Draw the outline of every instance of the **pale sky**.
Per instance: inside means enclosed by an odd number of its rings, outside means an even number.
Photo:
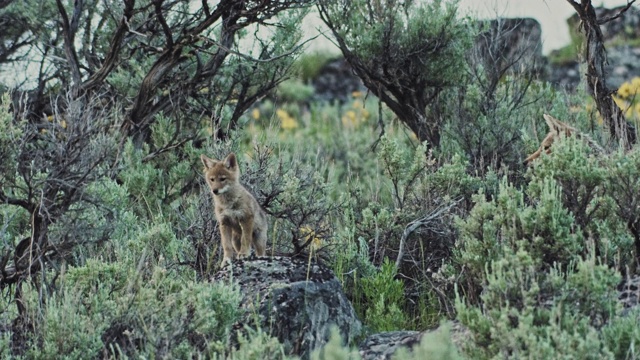
[[[476,14],[478,18],[514,17],[530,17],[534,18],[541,24],[543,43],[543,53],[547,54],[552,50],[560,48],[569,43],[569,31],[566,21],[575,11],[571,5],[565,0],[460,0],[460,10],[463,12],[469,11]],[[627,0],[594,0],[593,5],[597,7],[602,5],[609,8],[626,5]]]
[[[459,4],[461,13],[466,14],[475,14],[475,18],[520,17],[531,17],[535,19],[541,24],[543,43],[543,54],[547,54],[552,50],[560,48],[569,43],[569,31],[566,21],[574,12],[573,7],[565,0],[460,0]],[[309,51],[322,50],[337,51],[328,40],[319,37],[308,46]],[[322,23],[318,17],[311,14],[308,20],[306,32],[308,36],[312,36],[323,28]],[[593,0],[594,6],[604,6],[610,8],[625,5],[627,0]]]

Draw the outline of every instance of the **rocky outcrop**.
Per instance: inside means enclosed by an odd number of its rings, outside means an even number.
[[[618,299],[623,307],[623,314],[629,314],[633,310],[637,310],[640,303],[640,276],[635,276],[625,279],[619,284],[618,289]]]
[[[245,326],[255,327],[256,323],[272,336],[277,337],[284,346],[288,354],[307,359],[312,351],[328,342],[331,327],[335,325],[340,331],[344,340],[351,341],[361,333],[361,325],[351,304],[346,297],[338,280],[330,270],[321,264],[304,260],[285,257],[274,257],[270,258],[254,258],[233,261],[232,265],[227,265],[213,277],[213,281],[234,281],[239,285],[242,296],[241,308],[245,314],[244,318],[233,329],[242,331]]]
[[[621,6],[609,9],[602,7],[598,7],[594,8],[597,18],[601,20],[610,19],[614,19],[601,24],[600,27],[605,41],[618,40],[628,40],[640,38],[640,8],[633,6],[619,16],[617,16],[625,6]],[[573,27],[572,31],[576,31],[580,21],[578,15],[574,13],[566,22]]]
[[[541,26],[534,18],[501,18],[492,20],[480,21],[477,24],[480,30],[472,49],[471,59],[482,64],[489,77],[500,77],[510,73],[526,73],[547,81],[559,88],[572,92],[579,87],[583,76],[580,72],[579,59],[566,60],[561,63],[550,63],[542,53]],[[624,13],[611,21],[601,25],[609,62],[606,68],[607,74],[607,86],[612,89],[617,89],[622,83],[640,75],[640,8],[633,6]],[[327,63],[320,72],[318,77],[312,81],[315,91],[315,100],[344,103],[350,100],[352,92],[366,89],[343,58],[339,58]],[[595,9],[599,20],[613,17],[619,13],[622,7],[608,9],[600,7]],[[578,32],[579,21],[576,14],[567,20],[575,39],[582,37]],[[571,44],[574,48],[580,44]]]
[[[530,18],[499,18],[499,19],[480,21],[478,24],[480,31],[475,41],[473,49],[473,60],[482,62],[484,68],[490,77],[502,77],[506,73],[512,73],[538,75],[544,71],[545,60],[542,54],[541,27],[537,20]]]
[[[476,58],[483,59],[485,69],[490,77],[494,72],[503,77],[502,70],[510,66],[508,73],[525,73],[539,77],[564,90],[575,91],[580,85],[582,76],[578,59],[557,63],[549,63],[542,54],[541,31],[540,25],[536,20],[527,18],[515,18],[511,19],[497,19],[480,22],[480,27],[485,30],[480,32],[473,50]],[[601,25],[608,57],[607,74],[607,86],[612,89],[617,89],[622,83],[640,75],[640,46],[631,44],[637,44],[640,37],[640,9],[633,7],[616,19]],[[611,18],[620,12],[621,8],[608,9],[600,7],[595,9],[599,19]],[[576,14],[566,21],[577,39],[583,35],[577,33],[579,22]],[[575,44],[570,46],[580,46]]]
[[[410,349],[416,345],[419,344],[425,332],[411,331],[394,331],[392,332],[386,332],[372,335],[366,338],[359,346],[359,352],[363,360],[381,360],[390,359],[395,352],[400,348],[405,347]]]
[[[547,74],[548,75],[544,78],[557,88],[569,91],[575,91],[581,83],[580,65],[577,60],[573,60],[562,63],[552,64],[549,65]]]
[[[607,67],[607,84],[609,88],[614,89],[619,88],[621,84],[632,79],[632,78],[640,76],[640,46],[636,47],[625,45],[609,47],[607,51],[609,64]]]
[[[359,352],[363,360],[389,360],[401,347],[410,350],[415,346],[419,344],[425,335],[435,333],[447,328],[452,342],[459,350],[463,341],[471,336],[470,331],[457,321],[453,321],[435,329],[420,332],[416,331],[397,331],[380,333],[371,335],[359,344]]]
[[[343,57],[330,61],[322,67],[316,78],[311,81],[314,88],[314,99],[317,101],[336,102],[343,104],[351,100],[353,92],[359,91],[363,91],[365,88],[361,80],[353,72],[350,66]]]
[[[607,86],[611,89],[618,89],[622,83],[640,75],[640,8],[632,6],[618,17],[610,21],[604,23],[600,26],[607,51],[608,63],[605,69],[607,76]],[[580,84],[581,75],[578,61],[577,59],[561,63],[553,63],[549,65],[547,80],[557,87],[570,91],[576,90]],[[623,7],[609,9],[600,7],[595,9],[597,18],[602,20],[612,18],[619,14]],[[567,20],[573,38],[581,39],[585,36],[579,32],[580,21],[576,13]],[[581,47],[578,43],[569,45],[575,47]]]
[[[443,328],[448,328],[453,345],[460,351],[462,347],[463,342],[471,338],[472,334],[465,326],[456,321],[452,321],[435,329],[420,332],[416,331],[396,331],[380,333],[371,335],[361,342],[359,346],[359,352],[363,360],[386,360],[391,359],[396,352],[402,348],[410,350],[420,343],[426,335],[435,333],[443,330]],[[623,307],[622,315],[636,314],[640,303],[640,276],[635,276],[623,280],[618,287],[618,299]],[[542,304],[544,308],[550,308],[553,303],[553,299],[549,299]]]

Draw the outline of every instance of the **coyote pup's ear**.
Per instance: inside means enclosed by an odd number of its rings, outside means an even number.
[[[202,154],[201,155],[201,160],[204,165],[205,169],[207,169],[211,168],[215,165],[216,161],[216,160],[209,158],[206,155]]]
[[[549,130],[553,132],[560,133],[560,130],[559,121],[553,117],[547,114],[543,114],[543,116],[548,126]]]
[[[543,116],[551,132],[555,132],[559,135],[563,131],[567,133],[567,135],[571,132],[576,130],[574,128],[547,114],[544,114]]]
[[[237,166],[237,161],[236,157],[234,153],[231,153],[225,158],[224,163],[225,167],[229,169],[235,169]]]

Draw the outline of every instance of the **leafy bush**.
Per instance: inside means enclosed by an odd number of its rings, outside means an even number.
[[[62,278],[60,290],[51,296],[42,312],[38,312],[38,292],[28,288],[27,308],[35,328],[30,347],[26,349],[25,356],[43,359],[62,356],[76,358],[123,355],[134,356],[145,354],[160,357],[181,358],[222,352],[226,347],[230,329],[238,314],[239,295],[236,289],[220,284],[198,283],[177,277],[164,269],[156,267],[151,274],[142,274],[134,268],[127,268],[118,263],[104,263],[90,259],[85,266],[69,268]]]
[[[370,277],[363,278],[360,283],[367,306],[364,310],[364,320],[371,328],[371,332],[377,332],[399,330],[403,329],[407,323],[407,317],[403,311],[404,289],[404,285],[400,280],[396,279],[397,270],[392,262],[386,258],[378,272]]]
[[[613,214],[630,210],[618,208],[612,197],[620,182],[606,180],[610,177],[617,179],[627,178],[614,170],[620,157],[595,158],[586,143],[576,138],[562,138],[554,143],[552,154],[544,154],[528,172],[526,192],[503,180],[494,199],[487,199],[482,192],[474,197],[475,205],[467,218],[457,220],[460,232],[454,263],[464,267],[464,279],[458,289],[460,296],[455,302],[459,320],[470,329],[475,338],[464,346],[466,355],[474,358],[513,357],[559,358],[575,356],[579,358],[613,358],[624,358],[636,340],[632,334],[622,335],[619,329],[629,327],[633,320],[621,318],[616,287],[621,281],[620,271],[633,262],[633,243],[630,233],[622,218]],[[635,182],[625,182],[627,188],[634,188]],[[621,173],[639,171],[628,168]]]

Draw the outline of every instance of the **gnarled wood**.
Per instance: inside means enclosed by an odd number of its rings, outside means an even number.
[[[614,101],[612,95],[615,91],[608,88],[606,82],[607,75],[605,69],[607,62],[607,56],[602,33],[600,25],[618,17],[627,10],[636,0],[628,1],[627,6],[621,9],[618,15],[605,19],[598,19],[591,0],[581,0],[579,4],[577,1],[567,0],[569,4],[573,6],[581,21],[581,27],[586,37],[585,48],[585,61],[587,65],[586,83],[588,91],[595,101],[598,110],[613,137],[618,141],[623,148],[630,149],[637,141],[637,134],[635,126],[626,120],[622,110]]]

